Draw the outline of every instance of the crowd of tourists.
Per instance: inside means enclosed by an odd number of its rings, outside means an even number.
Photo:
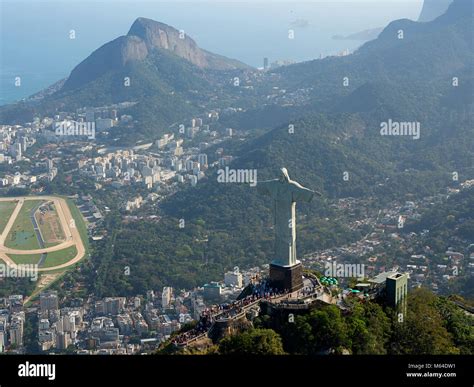
[[[212,324],[211,318],[207,316],[202,316],[199,321],[197,325],[192,329],[176,336],[172,339],[172,343],[179,345],[182,344],[186,344],[190,340],[199,336],[207,332],[210,328]]]
[[[251,289],[251,294],[241,299],[228,303],[224,303],[212,306],[204,310],[196,327],[173,338],[172,342],[176,344],[185,344],[192,339],[197,337],[208,331],[215,320],[227,319],[235,317],[243,311],[245,307],[253,303],[262,299],[270,299],[277,296],[283,295],[285,292],[271,287],[269,282],[265,280],[253,285]]]

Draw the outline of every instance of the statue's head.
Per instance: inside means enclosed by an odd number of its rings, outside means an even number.
[[[288,182],[290,181],[289,175],[287,169],[283,167],[282,169],[281,167],[281,172],[280,181],[285,182],[285,181]]]

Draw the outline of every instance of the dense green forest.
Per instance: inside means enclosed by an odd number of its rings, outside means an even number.
[[[36,285],[36,281],[32,281],[28,278],[0,278],[0,297],[6,297],[10,295],[16,294],[27,295],[32,293]],[[3,261],[0,261],[0,264],[4,264]]]

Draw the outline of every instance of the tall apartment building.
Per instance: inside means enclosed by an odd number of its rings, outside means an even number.
[[[165,309],[170,307],[171,300],[172,296],[172,288],[170,287],[165,287],[163,288],[162,297],[162,308]]]
[[[54,310],[58,310],[59,306],[58,301],[58,296],[56,291],[48,291],[40,294],[40,308],[41,312],[45,311]]]

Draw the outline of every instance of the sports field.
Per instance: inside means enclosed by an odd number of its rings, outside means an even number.
[[[27,303],[38,294],[76,265],[88,252],[88,236],[85,221],[72,199],[58,196],[32,196],[24,197],[0,198],[0,225],[2,232],[0,232],[0,263],[15,267],[20,264],[37,264],[40,275],[34,291],[24,302]]]
[[[17,264],[36,264],[40,261],[41,255],[42,254],[21,254],[23,255],[17,254],[7,254],[7,256]]]
[[[47,202],[39,207],[35,214],[35,218],[39,228],[45,247],[51,247],[59,244],[65,240],[65,235],[63,230],[58,216],[57,211],[53,202]]]
[[[45,201],[39,200],[27,200],[23,205],[15,220],[11,229],[5,240],[5,246],[9,248],[21,250],[31,250],[38,249],[41,247],[36,234],[31,220],[32,210],[39,206],[39,205]]]
[[[46,259],[44,263],[41,267],[46,268],[52,267],[66,263],[73,259],[77,255],[77,250],[75,246],[72,246],[65,249],[48,253]]]
[[[0,258],[9,265],[26,264],[38,264],[40,272],[47,272],[65,269],[80,261],[87,252],[87,231],[83,219],[72,200],[53,196],[34,196],[32,197],[8,198],[0,198],[0,203],[4,212],[10,215],[4,226],[4,232],[0,233]]]

